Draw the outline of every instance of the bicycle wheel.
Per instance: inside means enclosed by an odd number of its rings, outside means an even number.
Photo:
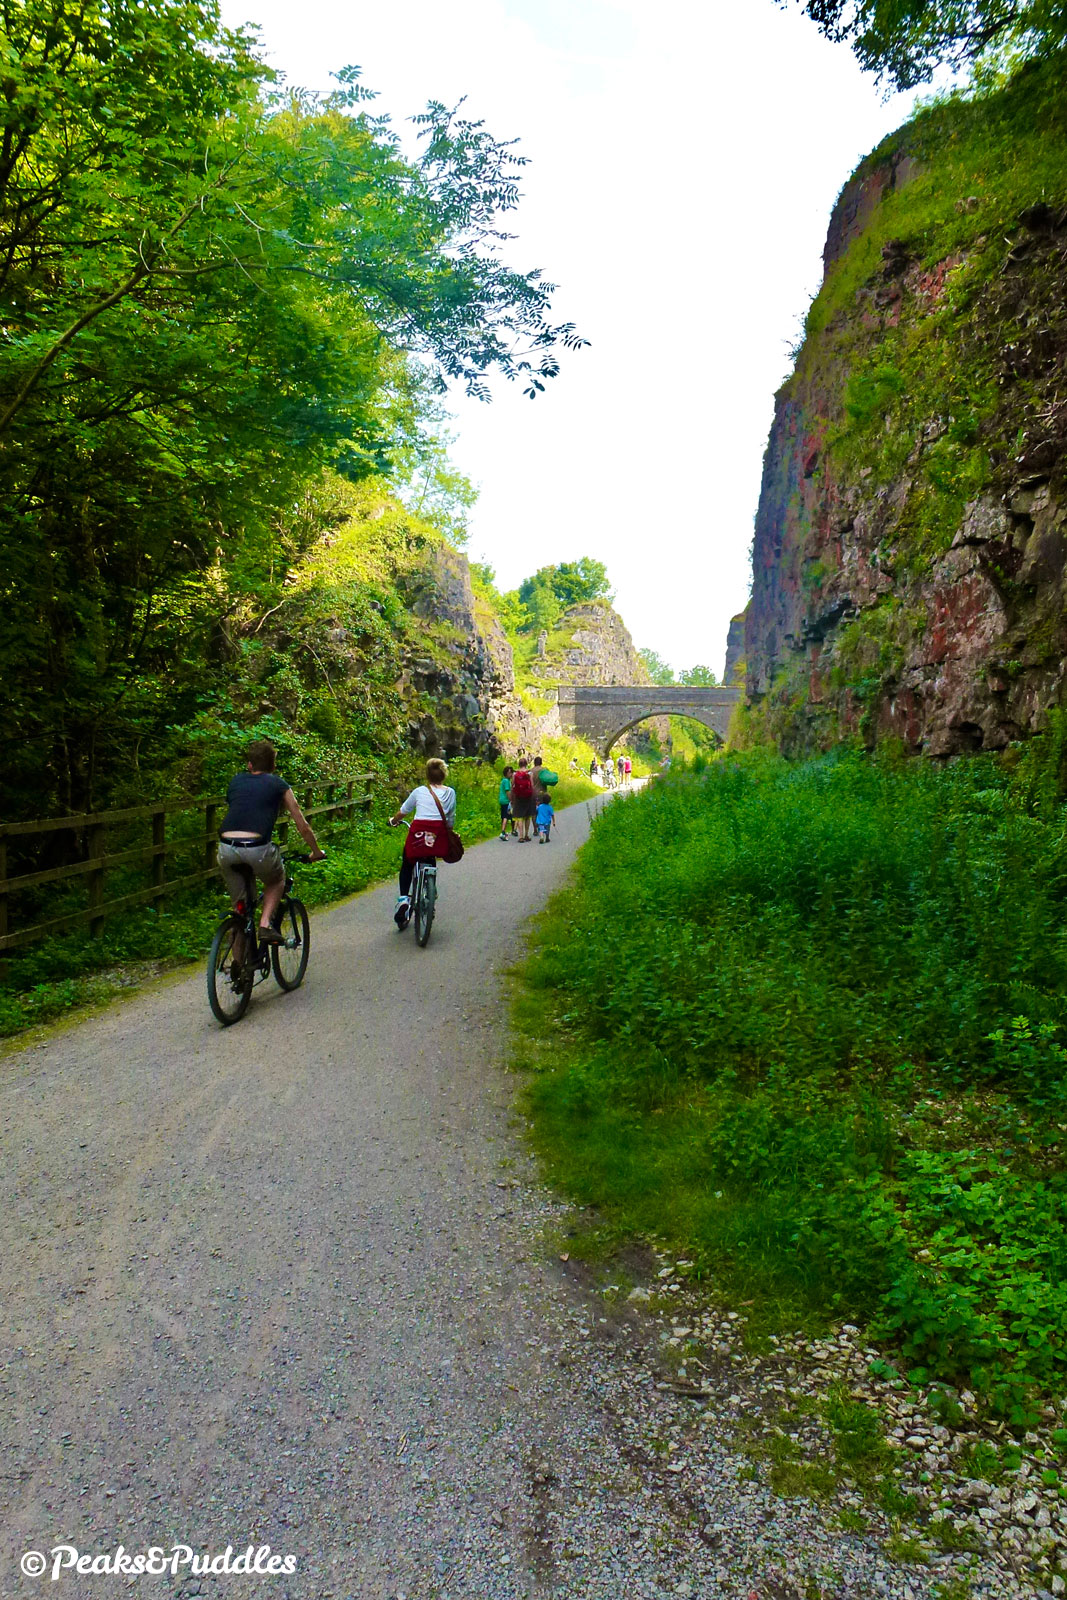
[[[420,880],[416,897],[414,914],[416,941],[420,947],[425,947],[429,941],[434,914],[436,891],[436,871],[424,869],[420,874]]]
[[[250,1001],[254,978],[254,969],[250,963],[244,968],[234,960],[235,940],[245,940],[244,925],[231,916],[221,923],[213,939],[208,960],[207,975],[208,997],[212,1012],[221,1024],[229,1025],[239,1020],[245,1013]]]
[[[271,946],[271,957],[275,979],[284,991],[294,990],[301,984],[306,971],[310,950],[309,920],[305,906],[297,899],[291,897],[283,901],[280,909],[278,927],[285,943]]]

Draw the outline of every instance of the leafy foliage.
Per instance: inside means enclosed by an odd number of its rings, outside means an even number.
[[[1049,53],[1067,44],[1067,7],[1062,0],[798,0],[805,12],[831,40],[849,42],[862,66],[901,90],[929,81],[937,67],[947,64],[955,67],[972,66],[995,49],[1002,54],[1013,51],[1020,57]]]
[[[674,670],[668,663],[653,650],[649,648],[641,648],[639,653],[649,674],[652,683],[661,686],[672,686],[676,681]]]
[[[576,1194],[640,1229],[667,1235],[739,1291],[793,1314],[848,1315],[899,1343],[915,1373],[971,1383],[1007,1416],[1023,1416],[1028,1392],[1062,1384],[1067,1337],[1067,1190],[1062,1131],[1067,1119],[1067,947],[1062,910],[1067,873],[1067,826],[1045,785],[1050,748],[1032,751],[1013,776],[986,757],[944,770],[843,755],[792,766],[763,752],[711,763],[701,777],[682,773],[599,819],[575,884],[544,918],[528,978],[562,1031],[557,1047],[537,1052],[538,1139],[549,1163]]]
[[[523,581],[516,593],[518,602],[525,612],[519,631],[538,632],[555,628],[564,612],[571,607],[601,598],[609,603],[613,598],[604,564],[590,557],[583,557],[577,561],[544,567]]]
[[[0,666],[12,758],[5,773],[7,810],[77,809],[105,802],[139,751],[156,751],[161,722],[184,683],[205,693],[233,643],[224,606],[236,594],[270,608],[293,544],[293,507],[327,467],[353,480],[390,471],[399,453],[420,458],[423,511],[445,526],[471,494],[442,464],[429,394],[450,378],[485,396],[487,375],[496,369],[537,393],[559,369],[557,350],[580,343],[571,327],[548,321],[551,285],[502,263],[500,217],[517,203],[521,157],[479,125],[436,103],[420,118],[422,153],[412,162],[349,68],[332,95],[276,94],[246,35],[222,28],[215,5],[188,0],[91,0],[77,8],[29,0],[6,15],[0,123],[0,548],[6,631]],[[214,586],[223,611],[203,603]]]

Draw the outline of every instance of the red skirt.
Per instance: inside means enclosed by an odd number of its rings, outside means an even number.
[[[444,822],[439,819],[432,821],[415,820],[410,826],[405,842],[403,854],[406,860],[429,859],[444,856],[447,846],[447,828]]]

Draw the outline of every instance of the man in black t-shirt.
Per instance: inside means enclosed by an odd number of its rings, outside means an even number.
[[[261,942],[280,943],[282,937],[272,925],[284,888],[285,871],[281,853],[272,836],[280,808],[285,807],[316,861],[324,858],[325,852],[320,849],[312,829],[303,814],[287,781],[275,774],[276,751],[268,741],[258,740],[248,746],[246,770],[235,775],[227,790],[228,809],[221,825],[217,861],[235,907],[245,892],[245,879],[240,867],[249,867],[264,886],[259,935]]]

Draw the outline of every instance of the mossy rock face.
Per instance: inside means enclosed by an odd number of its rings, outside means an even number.
[[[909,749],[940,755],[1007,744],[1039,729],[1067,689],[1067,406],[1060,396],[1067,349],[1067,81],[1062,60],[1026,68],[994,95],[933,105],[866,159],[841,195],[829,228],[824,286],[813,305],[794,373],[778,395],[756,523],[753,596],[745,622],[744,654],[754,717],[748,730],[793,749],[825,747],[844,737],[897,737]]]

